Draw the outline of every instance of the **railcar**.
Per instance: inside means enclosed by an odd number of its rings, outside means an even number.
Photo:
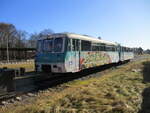
[[[81,35],[72,33],[58,33],[47,36],[47,38],[38,40],[37,45],[37,51],[35,59],[35,65],[36,71],[42,71],[56,73],[78,72],[84,69],[90,68],[107,64],[113,63],[117,63],[123,61],[132,59],[134,56],[134,54],[131,48],[124,47],[116,43],[103,40],[85,35]]]

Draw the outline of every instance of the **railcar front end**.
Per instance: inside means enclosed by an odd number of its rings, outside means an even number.
[[[43,39],[38,41],[37,48],[37,53],[35,59],[35,65],[36,71],[53,72],[58,73],[58,72],[62,73],[66,72],[65,65],[65,38],[60,37],[54,38],[53,37],[51,38]]]

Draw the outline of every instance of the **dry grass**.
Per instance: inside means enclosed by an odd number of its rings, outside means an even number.
[[[25,70],[29,72],[30,71],[34,71],[34,67],[35,69],[34,65],[34,61],[30,61],[32,62],[21,62],[17,64],[1,64],[0,67],[1,68],[5,67],[14,69],[19,68],[21,67],[27,69]]]
[[[141,94],[145,88],[150,87],[150,83],[143,83],[143,71],[133,71],[133,69],[136,70],[143,70],[144,68],[144,62],[150,62],[150,58],[145,60],[138,61],[136,62],[132,62],[123,66],[120,67],[105,74],[105,76],[93,78],[86,80],[81,81],[79,80],[64,84],[63,85],[64,90],[58,91],[53,90],[49,89],[44,91],[38,95],[36,99],[23,106],[19,104],[16,106],[9,107],[9,109],[5,108],[1,109],[1,112],[10,113],[137,113],[139,110],[141,106],[142,100],[142,96]]]

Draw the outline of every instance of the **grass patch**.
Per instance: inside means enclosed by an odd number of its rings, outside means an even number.
[[[0,65],[0,68],[6,67],[9,68],[16,69],[21,67],[26,69],[27,72],[32,71],[34,71],[35,67],[34,65],[34,61],[32,62],[21,62],[17,64],[4,64]]]
[[[58,91],[48,89],[43,92],[39,94],[35,100],[30,102],[26,105],[25,106],[17,105],[19,106],[14,106],[8,109],[4,108],[2,112],[8,113],[12,113],[13,110],[14,112],[15,113],[136,113],[145,106],[143,103],[142,96],[145,98],[142,94],[145,88],[149,88],[150,86],[150,82],[148,81],[144,82],[145,78],[145,77],[150,71],[150,58],[149,59],[137,61],[135,62],[131,62],[114,70],[110,70],[108,73],[104,73],[105,75],[106,76],[91,78],[87,80],[75,80],[75,81],[64,84],[61,86],[65,87],[64,90]],[[141,109],[141,104],[143,105]]]

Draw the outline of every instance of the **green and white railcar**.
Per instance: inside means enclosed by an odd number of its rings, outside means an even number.
[[[39,40],[37,46],[37,52],[35,60],[36,71],[46,71],[56,73],[79,72],[77,71],[79,71],[84,69],[111,63],[117,63],[117,62],[131,59],[134,57],[133,53],[130,48],[122,47],[119,44],[107,41],[84,35],[80,35],[71,33],[55,33],[57,34],[49,35],[47,38]]]

